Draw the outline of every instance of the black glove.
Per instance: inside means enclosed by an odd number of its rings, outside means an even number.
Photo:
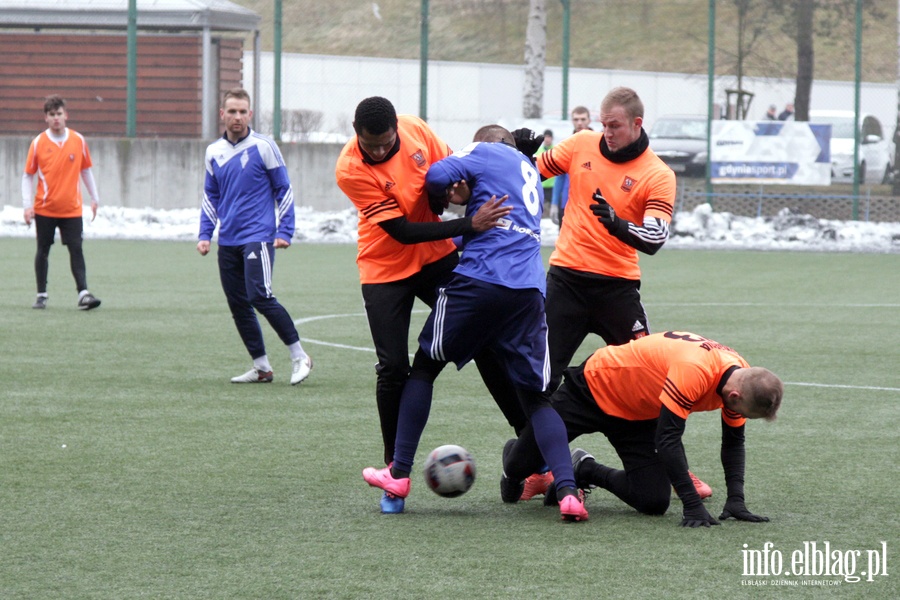
[[[446,194],[442,196],[434,195],[429,193],[428,197],[429,207],[434,214],[440,216],[449,205],[449,198]]]
[[[532,158],[543,143],[544,137],[542,133],[539,137],[534,131],[527,128],[521,128],[512,132],[517,149],[527,157]]]
[[[692,528],[701,527],[709,527],[712,525],[719,525],[719,522],[711,516],[703,505],[701,504],[692,508],[685,507],[683,513],[683,519],[681,523],[681,527],[688,527]]]
[[[729,497],[726,502],[722,512],[719,517],[720,520],[726,520],[733,517],[737,520],[751,522],[769,522],[769,518],[764,516],[756,515],[750,512],[747,508],[742,498],[733,498]]]
[[[611,234],[620,238],[628,234],[628,223],[616,215],[613,207],[607,203],[598,187],[592,197],[595,203],[589,206],[594,215],[598,218],[599,222],[604,225]]]

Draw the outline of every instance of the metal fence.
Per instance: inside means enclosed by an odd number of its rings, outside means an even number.
[[[891,195],[891,186],[865,186],[858,197],[852,194],[850,185],[810,188],[796,188],[786,192],[779,186],[720,185],[712,187],[712,191],[708,192],[702,180],[685,178],[678,181],[676,201],[676,211],[691,211],[701,204],[709,203],[716,212],[728,212],[736,215],[756,217],[773,217],[785,208],[796,214],[809,215],[821,219],[870,221],[875,222],[900,222],[900,196]]]
[[[300,35],[306,24],[285,14],[281,86],[273,82],[273,60],[264,53],[260,64],[262,91],[257,108],[272,115],[271,89],[282,89],[283,128],[295,114],[313,118],[293,119],[301,131],[285,131],[286,139],[311,139],[310,135],[350,135],[349,119],[358,100],[370,95],[386,95],[401,112],[419,113],[425,94],[428,120],[442,138],[456,148],[462,147],[480,125],[491,122],[517,126],[522,122],[524,71],[522,64],[529,3],[518,0],[412,0],[363,5],[342,13],[342,23],[354,31],[354,36]],[[755,121],[765,119],[770,106],[778,114],[795,101],[797,81],[797,31],[789,27],[792,3],[785,3],[784,12],[767,3],[716,3],[714,12],[711,3],[690,0],[662,3],[645,0],[584,0],[546,3],[546,60],[543,104],[545,117],[558,119],[575,105],[587,105],[596,129],[601,99],[611,87],[623,85],[635,88],[645,102],[645,127],[650,129],[658,118],[671,114],[726,115]],[[885,140],[895,141],[898,118],[898,4],[890,0],[867,2],[860,15],[858,35],[853,3],[816,3],[815,66],[809,109],[855,111],[878,118]],[[838,182],[826,189],[717,185],[711,195],[702,183],[688,180],[679,184],[679,203],[686,207],[710,200],[715,209],[750,215],[772,215],[785,207],[826,218],[898,221],[897,186],[860,186],[858,190]],[[420,46],[421,6],[429,6],[430,45]],[[659,52],[635,51],[633,40],[652,40],[668,50]],[[377,49],[371,40],[391,39],[390,53]],[[419,62],[423,47],[429,50],[427,69],[420,73]],[[565,46],[570,48],[570,72],[561,69]],[[572,9],[571,29],[564,28],[563,7]],[[596,35],[596,23],[622,23]],[[714,19],[714,43],[710,45],[709,17]],[[677,18],[687,12],[695,16],[687,24]],[[711,59],[715,66],[711,84],[708,76]],[[659,26],[677,21],[682,27]]]
[[[418,112],[424,88],[429,122],[452,147],[461,148],[481,124],[500,121],[515,126],[522,120],[523,55],[529,3],[521,0],[403,0],[374,3],[316,3],[306,0],[284,3],[280,82],[276,82],[272,39],[270,3],[255,3],[263,22],[259,63],[251,53],[257,39],[253,33],[233,33],[244,41],[243,83],[254,92],[254,109],[265,132],[274,134],[274,89],[281,90],[282,136],[286,142],[335,141],[351,135],[350,121],[358,100],[374,94],[390,97],[401,112]],[[747,119],[762,119],[771,104],[779,111],[795,97],[796,43],[784,29],[784,15],[764,12],[736,15],[738,3],[716,2],[714,52],[709,53],[706,1],[653,2],[649,0],[585,0],[560,2],[546,1],[547,63],[543,103],[545,116],[558,119],[576,104],[588,106],[596,128],[600,100],[611,87],[624,85],[636,88],[646,104],[645,127],[667,113],[706,114],[710,101],[706,80],[710,55],[716,65],[711,98],[714,113],[732,113],[730,89],[740,88],[748,93]],[[898,116],[898,4],[892,0],[872,0],[862,15],[861,53],[857,56],[854,18],[833,19],[828,36],[817,35],[811,108],[853,110],[858,99],[861,111],[879,118],[886,136],[894,138]],[[701,180],[679,181],[678,205],[684,210],[710,200],[714,208],[744,215],[771,215],[786,207],[825,218],[855,218],[877,221],[900,221],[897,195],[890,186],[861,187],[857,196],[843,183],[825,189],[716,185],[710,195]],[[430,5],[430,39],[426,87],[420,85],[421,6]],[[571,6],[572,18],[567,44],[571,49],[571,73],[561,73],[564,35],[562,6]],[[59,82],[43,74],[35,89],[49,93]],[[40,115],[28,104],[29,128],[41,130]],[[693,15],[682,27],[671,26],[676,14]],[[738,33],[741,29],[764,34],[753,43]],[[650,52],[643,49],[651,40],[665,50]],[[815,3],[820,8],[854,3]],[[78,112],[72,114],[72,127],[79,129]],[[80,25],[77,31],[89,31],[100,25]],[[854,72],[862,73],[861,85],[854,85]],[[253,90],[254,77],[259,77],[260,90]],[[770,3],[750,3],[758,10]],[[738,53],[739,39],[748,46]],[[308,18],[314,4],[316,18]]]

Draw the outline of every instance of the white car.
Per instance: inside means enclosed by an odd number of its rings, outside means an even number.
[[[879,120],[873,115],[861,113],[859,122],[860,142],[858,157],[859,165],[859,182],[871,184],[889,183],[893,175],[894,148],[892,140],[886,136]],[[809,121],[813,123],[828,124],[832,125],[832,135],[830,145],[832,168],[832,180],[836,182],[852,182],[854,174],[853,156],[854,152],[854,110],[810,110]]]

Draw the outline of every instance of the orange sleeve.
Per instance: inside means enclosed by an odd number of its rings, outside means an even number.
[[[386,193],[376,175],[377,171],[373,170],[366,172],[361,169],[356,169],[348,162],[342,165],[345,169],[357,171],[352,175],[339,170],[337,181],[340,188],[358,210],[361,215],[374,224],[398,217],[404,216],[396,199]]]
[[[652,175],[651,182],[648,188],[644,216],[662,219],[668,223],[672,222],[676,192],[676,180],[674,172],[665,165],[660,165]]]
[[[544,152],[537,157],[536,162],[537,168],[544,177],[548,178],[557,176],[568,172],[569,167],[571,160],[576,136],[571,136],[559,144]]]
[[[433,164],[438,161],[452,154],[452,151],[447,144],[440,139],[431,129],[427,127],[423,121],[417,119],[420,124],[422,135],[426,142],[429,154],[429,164]]]
[[[661,402],[672,412],[682,418],[687,419],[689,414],[693,411],[696,401],[709,392],[711,378],[714,382],[715,375],[708,371],[707,365],[702,365],[696,362],[676,363],[670,365],[660,397]]]

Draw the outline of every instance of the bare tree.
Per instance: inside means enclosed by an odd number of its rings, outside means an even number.
[[[281,134],[287,141],[302,142],[308,141],[310,133],[322,130],[322,125],[324,121],[324,114],[320,111],[306,109],[290,110],[286,109],[281,111]],[[259,116],[259,129],[263,132],[272,132],[274,118],[270,111]]]
[[[769,0],[770,9],[785,14],[784,31],[797,42],[797,69],[795,99],[795,119],[799,121],[808,121],[814,70],[814,37],[829,38],[846,34],[847,24],[855,22],[856,0],[798,0],[794,2],[783,2],[783,0]],[[884,19],[888,16],[883,9],[882,4],[874,0],[862,0],[862,9],[871,19]]]
[[[767,41],[770,37],[768,34],[772,26],[772,18],[770,3],[776,0],[731,0],[735,13],[736,49],[724,48],[717,49],[723,54],[724,59],[721,65],[724,69],[733,70],[736,80],[736,90],[727,90],[729,103],[732,92],[736,94],[734,111],[729,118],[740,119],[748,119],[750,104],[754,94],[744,88],[745,73],[750,70],[760,70],[760,66],[770,62]],[[726,21],[731,25],[731,20]]]
[[[814,69],[814,49],[813,45],[815,0],[799,0],[796,4],[796,13],[797,71],[794,103],[795,113],[795,120],[808,122]]]
[[[900,176],[898,176],[898,169],[900,169],[900,0],[898,0],[898,73],[897,77],[898,93],[898,97],[897,118],[895,124],[895,130],[893,136],[895,147],[894,172],[892,175],[892,193],[896,196],[900,195]]]
[[[303,141],[307,140],[310,133],[321,130],[324,119],[324,114],[320,111],[305,109],[297,110],[282,110],[282,125],[283,133],[289,133]]]
[[[546,61],[546,40],[547,14],[545,0],[530,0],[530,6],[526,30],[525,57],[525,79],[523,99],[523,117],[528,118],[540,118],[543,113],[543,98],[544,76]]]

